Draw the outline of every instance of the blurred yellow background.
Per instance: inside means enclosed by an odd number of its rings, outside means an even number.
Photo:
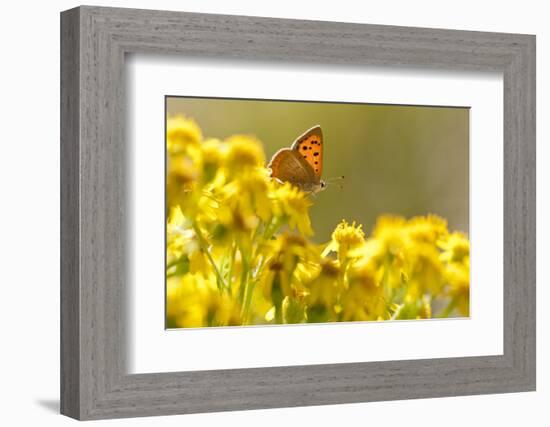
[[[345,219],[363,224],[365,231],[370,232],[377,217],[383,214],[395,214],[407,217],[432,213],[447,219],[450,229],[468,233],[469,219],[469,109],[464,107],[438,107],[312,102],[245,100],[175,97],[166,97],[167,115],[182,114],[195,120],[203,131],[205,137],[225,138],[235,134],[253,135],[262,141],[268,159],[280,148],[290,146],[296,137],[314,125],[321,125],[324,138],[324,179],[344,175],[343,190],[334,185],[318,194],[310,211],[315,235],[312,239],[320,243],[328,241],[335,224]]]

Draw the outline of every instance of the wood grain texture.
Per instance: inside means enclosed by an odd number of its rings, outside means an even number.
[[[80,413],[80,387],[79,376],[80,370],[79,343],[80,297],[79,264],[79,141],[79,108],[80,82],[78,77],[80,68],[79,57],[79,10],[72,10],[65,13],[61,20],[61,97],[60,162],[62,166],[61,177],[61,204],[60,208],[61,252],[61,296],[60,300],[61,316],[61,366],[60,375],[61,397],[61,412],[73,417],[78,417]]]
[[[535,390],[535,37],[526,35],[444,30],[124,9],[82,7],[62,13],[61,174],[62,283],[61,397],[62,413],[78,419],[93,419],[327,404]],[[127,287],[132,275],[125,255],[131,240],[125,222],[127,207],[127,142],[124,137],[125,105],[124,56],[129,53],[173,54],[194,57],[291,62],[298,67],[320,62],[325,67],[383,65],[439,69],[501,71],[504,76],[504,355],[497,356],[263,368],[193,372],[128,375],[125,368],[126,348],[125,306]]]

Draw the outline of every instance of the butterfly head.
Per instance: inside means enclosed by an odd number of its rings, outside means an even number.
[[[319,180],[319,182],[314,184],[310,185],[310,188],[306,190],[305,191],[315,196],[318,193],[326,189],[328,185],[324,180]]]
[[[316,194],[322,191],[327,187],[327,183],[325,181],[321,180],[318,182],[293,182],[292,184],[297,187],[302,191],[309,194]]]

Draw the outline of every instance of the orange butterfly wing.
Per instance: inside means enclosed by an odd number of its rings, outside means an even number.
[[[308,130],[297,138],[291,147],[291,149],[297,151],[307,162],[311,167],[318,179],[322,176],[323,158],[323,137],[321,127],[317,125]]]
[[[281,181],[287,181],[298,185],[304,183],[314,183],[318,180],[309,164],[294,150],[287,148],[283,148],[274,154],[268,166],[271,170],[271,176],[280,180]]]

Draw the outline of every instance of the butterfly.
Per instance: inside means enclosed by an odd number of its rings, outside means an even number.
[[[327,185],[325,181],[321,179],[323,164],[323,137],[321,127],[316,125],[305,132],[294,141],[290,148],[283,148],[276,152],[271,159],[267,167],[271,169],[271,177],[282,182],[288,182],[299,188],[305,192],[315,194],[325,189]]]

